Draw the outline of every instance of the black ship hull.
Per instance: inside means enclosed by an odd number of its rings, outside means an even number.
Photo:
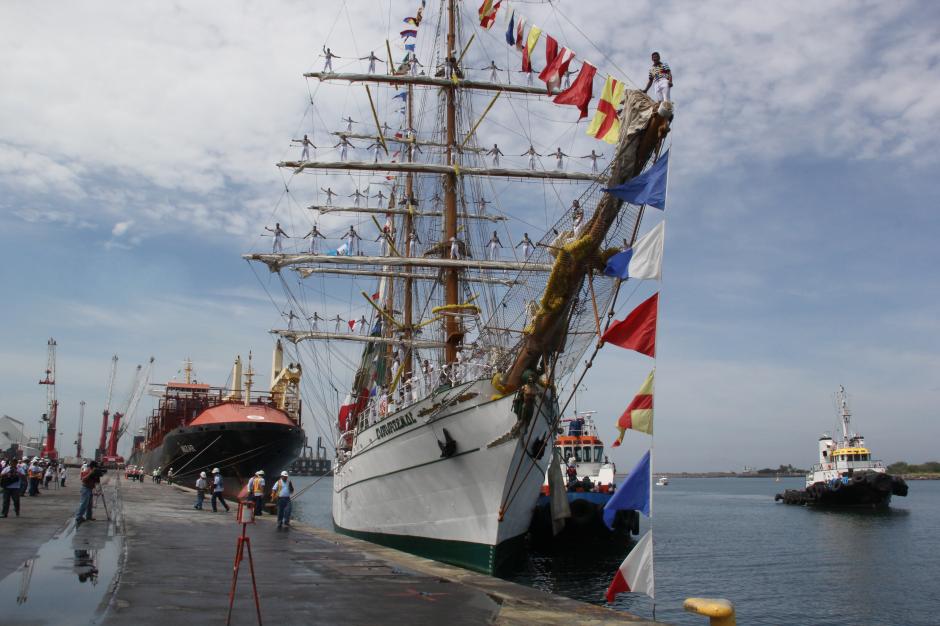
[[[886,473],[866,472],[858,472],[844,482],[835,480],[830,483],[818,482],[800,490],[789,489],[775,496],[775,501],[781,501],[787,504],[807,505],[824,508],[857,508],[880,509],[889,507],[892,495],[907,496],[908,486],[903,479]]]
[[[168,433],[159,447],[141,453],[140,460],[146,476],[151,476],[154,469],[160,468],[163,478],[167,479],[168,471],[173,468],[173,482],[193,487],[201,471],[208,473],[218,466],[223,477],[224,490],[227,497],[236,497],[249,478],[259,470],[264,470],[268,484],[272,484],[280,472],[287,469],[300,454],[305,441],[304,431],[300,427],[274,423],[253,423],[232,422],[177,428]]]

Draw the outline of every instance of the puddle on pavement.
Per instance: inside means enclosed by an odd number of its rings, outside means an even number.
[[[113,522],[98,520],[83,524],[76,532],[74,522],[69,522],[66,528],[40,547],[36,555],[0,581],[0,612],[4,624],[94,624],[102,615],[103,603],[117,571],[122,547],[122,539]]]

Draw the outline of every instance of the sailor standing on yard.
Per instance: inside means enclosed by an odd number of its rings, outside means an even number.
[[[661,61],[659,52],[653,52],[651,56],[652,64],[648,76],[648,83],[642,92],[647,93],[652,85],[653,91],[658,100],[668,102],[670,101],[670,92],[673,85],[673,80],[670,67],[667,63]]]
[[[316,240],[318,237],[325,239],[325,236],[319,231],[316,223],[314,223],[312,228],[303,238],[310,238],[310,245],[309,250],[311,254],[317,254],[317,244]]]
[[[291,504],[291,495],[294,491],[294,487],[289,479],[287,471],[282,471],[278,480],[275,484],[272,491],[272,497],[276,498],[277,506],[277,527],[290,526]]]
[[[327,201],[326,205],[331,207],[333,200],[333,196],[339,195],[329,187],[326,188],[321,188],[321,191],[327,195]]]
[[[347,244],[348,250],[348,255],[353,256],[358,256],[361,252],[359,243],[362,239],[351,224],[349,230],[343,235],[343,241]]]
[[[407,238],[407,248],[409,257],[416,257],[417,248],[416,244],[422,243],[416,231],[412,229]]]
[[[359,208],[360,203],[363,198],[369,198],[366,194],[361,193],[361,192],[357,187],[353,193],[348,196],[354,198],[354,206]]]
[[[274,253],[282,253],[282,238],[285,237],[290,238],[284,230],[280,226],[277,222],[274,229],[265,226],[265,230],[272,233],[274,238],[272,249]]]
[[[213,512],[217,512],[217,502],[221,503],[227,513],[230,510],[223,496],[223,479],[219,468],[214,468],[212,471],[212,491],[211,504]]]
[[[594,150],[592,148],[591,154],[580,157],[583,158],[591,159],[592,164],[592,168],[591,170],[593,174],[598,174],[598,160],[603,158],[603,153],[599,154]]]
[[[493,148],[486,152],[486,154],[493,157],[493,167],[499,167],[499,157],[503,155],[502,151],[499,149],[498,144],[494,143]]]
[[[332,53],[330,48],[324,46],[322,50],[325,61],[323,69],[323,72],[333,72],[332,61],[335,58],[342,58]]]
[[[353,147],[355,150],[355,147],[349,140],[345,135],[341,135],[340,141],[332,147],[336,148],[340,146],[340,153],[341,161],[347,161],[348,148]]]
[[[480,69],[485,70],[490,70],[490,81],[495,83],[498,82],[498,76],[497,72],[502,68],[497,67],[495,60],[491,60],[490,65]]]
[[[450,258],[454,260],[459,260],[460,258],[459,245],[456,236],[451,236],[449,242],[450,240]]]
[[[311,325],[311,329],[316,332],[318,329],[318,321],[326,321],[319,316],[317,312],[313,312],[315,313],[307,318]]]
[[[499,238],[496,230],[494,230],[492,236],[487,245],[489,253],[490,260],[498,260],[498,248],[502,248],[503,246]]]
[[[522,253],[524,259],[528,259],[534,248],[534,245],[527,233],[524,233],[523,240],[514,247],[519,248],[517,247],[522,246]]]
[[[368,73],[371,74],[375,73],[376,66],[376,62],[385,63],[381,59],[374,54],[374,51],[370,51],[370,55],[366,57],[362,57],[358,60],[369,60]]]
[[[311,146],[315,151],[316,147],[310,139],[309,139],[307,134],[305,134],[301,140],[291,139],[292,143],[299,143],[302,147],[302,151],[301,160],[306,162],[309,158]]]
[[[556,158],[556,170],[564,170],[564,157],[570,156],[563,152],[559,146],[556,151],[550,155]]]
[[[530,144],[529,149],[525,152],[519,156],[524,156],[528,155],[529,159],[528,164],[530,170],[536,170],[536,165],[535,156],[543,156],[536,152],[533,145]]]
[[[335,322],[334,332],[338,334],[341,330],[341,325],[345,320],[337,314],[334,319],[332,317],[329,321]]]
[[[248,481],[247,490],[247,494],[250,501],[254,503],[254,515],[258,517],[262,516],[265,492],[264,470],[258,470],[252,478]]]

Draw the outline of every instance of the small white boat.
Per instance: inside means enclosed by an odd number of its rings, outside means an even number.
[[[666,486],[670,483],[668,477],[664,475],[659,478],[656,482],[656,486]]]

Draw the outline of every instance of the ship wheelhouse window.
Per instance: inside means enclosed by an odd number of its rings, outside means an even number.
[[[563,456],[566,463],[568,459],[571,458],[572,454],[572,450],[571,446],[565,446],[563,449]]]
[[[594,446],[594,463],[601,463],[603,460],[603,446]]]
[[[575,446],[574,451],[575,460],[579,463],[583,461],[580,447],[576,447]]]
[[[591,462],[592,460],[592,450],[591,446],[587,446],[583,447],[583,457],[585,462]]]

